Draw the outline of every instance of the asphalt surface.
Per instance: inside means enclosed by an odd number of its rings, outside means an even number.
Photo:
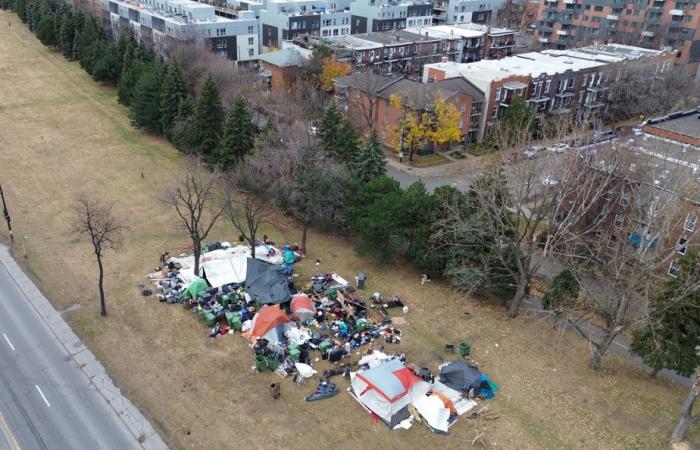
[[[141,449],[141,445],[129,432],[125,425],[92,384],[16,285],[4,266],[0,264],[0,450],[40,449],[81,450],[114,449],[118,450]]]
[[[446,185],[452,186],[461,191],[466,192],[473,180],[478,174],[478,172],[464,173],[453,175],[419,176],[411,172],[409,168],[402,170],[387,164],[387,175],[398,181],[403,188],[407,187],[417,181],[421,180],[425,184],[427,191],[432,192],[438,187]]]

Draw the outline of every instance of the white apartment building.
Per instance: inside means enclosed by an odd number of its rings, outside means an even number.
[[[432,1],[414,0],[355,0],[350,5],[350,12],[352,16],[351,33],[355,34],[396,30],[400,30],[410,27],[428,26],[432,24],[433,18],[432,13],[433,5]]]
[[[281,48],[282,42],[291,40],[305,34],[328,37],[346,35],[350,34],[350,0],[267,0],[259,12],[261,27],[262,46],[267,47]]]
[[[470,23],[487,24],[491,23],[496,17],[498,10],[504,7],[506,1],[502,0],[435,0],[435,15],[437,23],[452,24]]]
[[[129,30],[140,40],[144,39],[153,43],[156,48],[170,40],[189,40],[210,42],[212,51],[224,57],[239,62],[245,62],[259,59],[260,47],[258,22],[253,11],[242,11],[236,18],[231,19],[218,16],[213,6],[188,0],[146,0],[142,2],[122,0],[102,0],[104,10],[107,12],[114,34]]]

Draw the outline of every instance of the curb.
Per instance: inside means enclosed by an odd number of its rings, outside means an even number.
[[[142,414],[127,398],[122,395],[121,390],[114,385],[105,368],[95,357],[93,353],[86,347],[48,300],[24,272],[12,257],[7,247],[0,245],[0,262],[5,268],[19,289],[59,342],[74,361],[93,386],[116,414],[129,432],[144,450],[168,450],[167,446],[148,421]]]

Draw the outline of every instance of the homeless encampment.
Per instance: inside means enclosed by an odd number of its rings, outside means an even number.
[[[400,422],[410,416],[408,405],[425,395],[430,389],[430,385],[417,376],[398,359],[391,359],[375,367],[355,374],[351,382],[351,394],[366,408],[392,428]]]
[[[258,260],[249,258],[247,261],[247,270],[245,282],[246,288],[249,294],[261,304],[278,304],[286,301],[290,299],[293,293],[289,280],[289,274],[286,273],[283,266],[275,265]]]

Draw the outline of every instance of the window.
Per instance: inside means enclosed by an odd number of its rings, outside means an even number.
[[[248,51],[248,55],[250,56],[254,56],[254,49],[249,49]]]
[[[589,10],[591,9],[591,5],[590,4],[586,4],[588,5],[585,5],[585,10]]]
[[[224,28],[217,28],[216,31],[216,36],[224,36],[226,33],[226,29]]]
[[[254,45],[254,39],[253,37],[249,37],[248,40],[248,44],[250,45]]]
[[[608,241],[607,246],[609,250],[615,250],[615,249],[617,246],[617,236],[613,235],[611,235]]]
[[[495,98],[496,101],[500,101],[501,89],[500,87],[496,89]]]
[[[463,120],[460,120],[458,126],[461,130],[463,128],[464,124]]]
[[[603,6],[599,5],[595,5],[597,6],[594,6],[594,10],[598,12],[604,11],[603,10]]]
[[[216,41],[216,48],[219,49],[226,49],[227,47],[227,41],[223,39],[220,39]]]
[[[337,28],[333,30],[333,36],[338,36],[339,32],[339,31]]]
[[[498,106],[496,106],[493,110],[492,118],[497,118],[498,112]]]
[[[248,34],[253,34],[254,32],[254,26],[248,26]]]
[[[549,92],[551,84],[551,80],[546,80],[544,92],[547,93]]]
[[[688,213],[687,217],[686,217],[684,225],[684,229],[688,231],[693,231],[695,227],[697,216],[693,213]]]
[[[388,124],[388,115],[386,114],[384,114],[383,118],[384,124]]]
[[[688,244],[688,239],[683,237],[681,237],[678,242],[677,246],[676,247],[678,254],[683,255],[687,254]]]
[[[623,224],[624,220],[624,215],[620,213],[616,213],[614,219],[614,226],[618,228],[621,228]]]
[[[628,191],[624,191],[623,189],[620,200],[620,205],[623,206],[623,207],[628,205],[629,204],[630,196],[630,192]]]
[[[466,110],[466,105],[463,103],[462,102],[460,109],[463,114]]]
[[[668,275],[675,278],[677,277],[680,267],[678,260],[673,260],[670,264],[668,271]]]

